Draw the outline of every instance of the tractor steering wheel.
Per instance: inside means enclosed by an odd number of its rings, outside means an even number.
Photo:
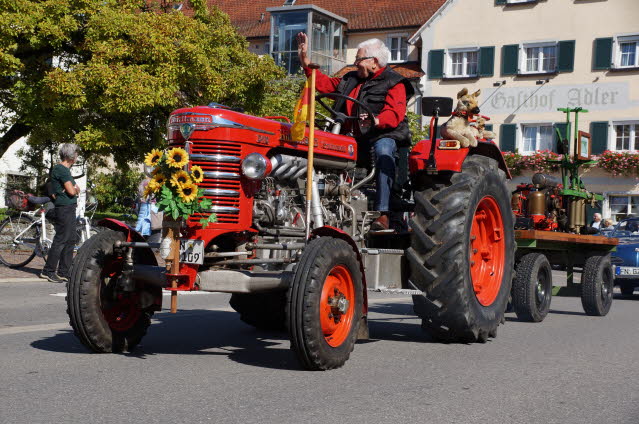
[[[335,123],[342,125],[348,120],[353,120],[358,122],[360,131],[363,136],[375,127],[375,122],[374,115],[369,106],[354,98],[338,93],[324,93],[316,96],[317,101],[331,116]],[[359,116],[352,116],[344,114],[325,104],[322,100],[324,98],[329,98],[342,99],[345,101],[350,101],[354,103],[366,112],[368,116],[365,119],[369,121],[369,125],[362,125]]]

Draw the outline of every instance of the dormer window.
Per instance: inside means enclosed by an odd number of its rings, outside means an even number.
[[[294,74],[300,71],[300,65],[297,53],[297,42],[296,37],[299,32],[304,32],[308,35],[309,43],[309,52],[311,61],[320,65],[321,70],[327,74],[331,74],[346,66],[346,42],[344,34],[344,30],[347,20],[321,8],[314,5],[292,5],[293,1],[287,0],[284,7],[266,8],[271,14],[271,25],[270,52],[277,64],[285,68],[288,74]]]

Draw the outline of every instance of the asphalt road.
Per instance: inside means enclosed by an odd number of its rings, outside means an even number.
[[[639,292],[629,299],[617,295],[609,315],[602,318],[584,316],[579,298],[554,297],[550,315],[540,324],[518,322],[512,313],[496,338],[483,345],[435,344],[420,328],[409,297],[371,293],[371,341],[359,343],[343,369],[326,372],[310,372],[299,370],[285,334],[259,332],[242,323],[229,307],[227,294],[182,295],[179,314],[157,313],[146,338],[135,353],[118,355],[88,353],[73,335],[65,313],[64,287],[44,282],[17,283],[0,283],[0,423],[113,423],[117,422],[174,423],[224,422],[229,423],[384,423],[638,423],[639,415]]]

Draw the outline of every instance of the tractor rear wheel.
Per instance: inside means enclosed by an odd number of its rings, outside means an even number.
[[[583,268],[581,279],[582,292],[581,297],[582,305],[587,315],[596,316],[605,316],[609,312],[613,299],[614,277],[611,264],[610,255],[595,255],[587,258]]]
[[[232,294],[229,304],[236,311],[240,314],[241,321],[258,329],[270,331],[286,331],[286,316],[285,312],[286,304],[286,292],[268,292],[266,293],[253,293],[249,294],[243,293],[236,293]]]
[[[325,370],[341,367],[348,359],[355,343],[362,315],[363,301],[362,276],[356,255],[352,247],[345,241],[329,237],[322,237],[309,242],[296,268],[287,298],[287,324],[291,339],[291,347],[303,367],[310,370]]]
[[[113,248],[116,241],[125,241],[125,234],[108,229],[103,229],[82,245],[73,263],[67,289],[67,310],[74,333],[88,349],[100,353],[130,351],[141,341],[149,326],[154,307],[148,299],[159,294],[144,291],[137,291],[130,293],[118,293],[115,289],[117,280],[123,270],[125,259],[116,255]],[[141,306],[146,303],[146,307]]]
[[[514,309],[518,318],[523,321],[536,322],[541,322],[545,318],[549,311],[552,297],[552,270],[549,262],[545,255],[541,253],[530,253],[523,256],[517,266],[512,291],[512,297]]]
[[[462,172],[423,178],[414,194],[416,207],[414,216],[409,223],[412,229],[411,246],[407,251],[410,272],[409,283],[424,294],[413,296],[415,313],[422,318],[422,326],[435,339],[446,342],[485,342],[488,337],[495,337],[498,325],[503,321],[512,282],[515,248],[513,218],[505,173],[499,169],[496,161],[485,156],[470,156],[464,161]]]

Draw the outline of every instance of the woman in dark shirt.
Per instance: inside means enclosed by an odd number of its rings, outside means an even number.
[[[71,174],[70,169],[77,159],[79,150],[77,145],[70,143],[60,145],[59,154],[61,162],[53,167],[50,174],[54,197],[53,201],[55,206],[55,235],[44,267],[39,277],[58,283],[68,281],[69,271],[73,257],[73,251],[76,240],[76,230],[75,232],[77,198],[80,191]]]

